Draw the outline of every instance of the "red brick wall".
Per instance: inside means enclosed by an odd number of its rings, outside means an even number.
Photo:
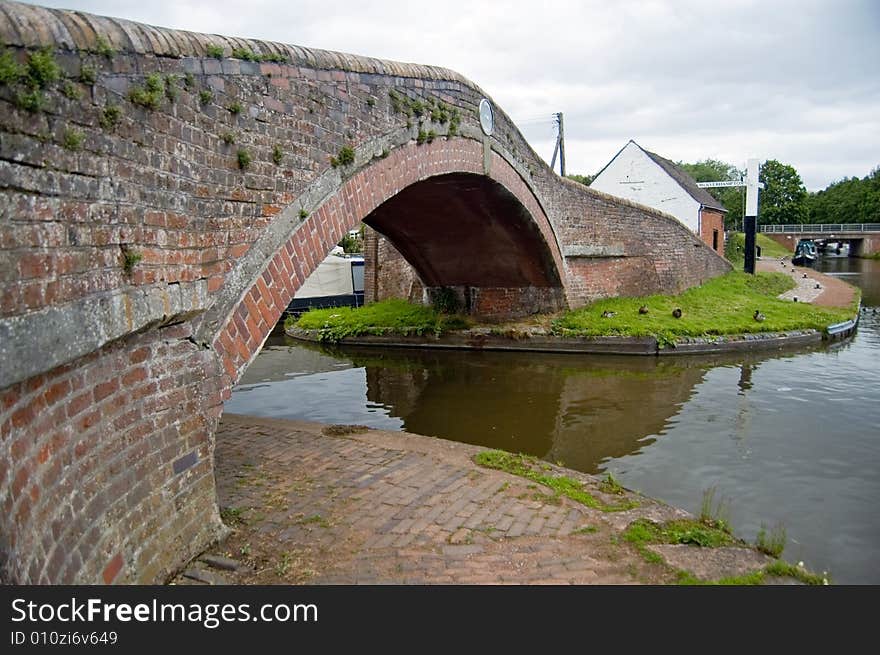
[[[701,238],[710,248],[717,244],[716,251],[720,256],[724,257],[724,216],[722,212],[705,208],[700,210]]]
[[[422,302],[424,294],[424,287],[417,273],[390,242],[374,230],[365,225],[364,234],[365,294],[365,302],[374,302],[391,298],[400,298],[415,302]]]

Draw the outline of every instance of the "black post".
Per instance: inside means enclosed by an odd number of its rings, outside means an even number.
[[[756,252],[756,234],[757,216],[744,216],[745,245],[744,262],[744,273],[755,274]]]

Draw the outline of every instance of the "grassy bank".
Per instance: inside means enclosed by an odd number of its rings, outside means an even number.
[[[311,310],[305,313],[297,320],[290,316],[285,322],[285,328],[294,327],[309,330],[317,330],[322,341],[336,341],[349,336],[397,334],[410,335],[441,334],[446,331],[468,327],[467,321],[462,317],[442,314],[427,306],[412,304],[404,300],[390,299],[356,308],[344,307]]]
[[[856,307],[839,309],[781,300],[775,297],[793,287],[794,283],[788,276],[778,273],[760,273],[753,276],[738,272],[732,272],[675,296],[656,295],[636,298],[616,298],[599,301],[581,309],[566,312],[552,321],[550,329],[553,334],[564,337],[618,336],[651,337],[668,344],[680,337],[689,337],[812,329],[822,330],[829,325],[847,320],[855,315]],[[466,319],[441,313],[430,307],[412,304],[404,300],[392,299],[356,308],[343,307],[308,311],[298,320],[288,319],[284,326],[317,331],[321,341],[338,341],[346,337],[369,335],[439,335],[449,331],[470,327]],[[757,309],[765,319],[757,322],[754,316]],[[675,309],[681,309],[681,318],[672,316]]]
[[[733,264],[735,269],[741,269],[744,262],[745,242],[745,234],[736,232],[730,235],[725,246],[725,257]],[[763,234],[759,233],[756,236],[756,243],[761,249],[761,256],[771,258],[780,258],[790,256],[794,253],[787,249],[772,239]]]
[[[669,343],[677,337],[734,334],[802,329],[823,329],[829,325],[847,320],[855,314],[856,308],[838,309],[780,300],[776,296],[795,286],[787,275],[776,273],[760,273],[755,276],[734,272],[714,279],[699,287],[692,288],[677,296],[652,296],[637,298],[618,298],[603,300],[583,308],[569,312],[553,322],[553,332],[562,336],[652,336]],[[766,318],[759,322],[754,319],[756,309]],[[675,318],[672,312],[681,309],[681,318]],[[639,313],[639,307],[647,307],[647,313]]]

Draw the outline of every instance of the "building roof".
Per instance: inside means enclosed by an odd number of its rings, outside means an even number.
[[[671,161],[644,149],[632,139],[628,142],[636,146],[661,168],[696,201],[704,207],[727,213],[728,210],[706,190],[698,186],[694,178]],[[627,146],[623,147],[596,176],[597,178],[623,150]]]

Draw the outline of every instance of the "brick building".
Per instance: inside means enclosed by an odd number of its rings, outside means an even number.
[[[696,234],[707,244],[724,256],[724,215],[727,211],[722,204],[704,189],[698,187],[694,179],[671,161],[644,149],[631,139],[596,176],[590,186],[600,191],[645,205],[672,215]]]

